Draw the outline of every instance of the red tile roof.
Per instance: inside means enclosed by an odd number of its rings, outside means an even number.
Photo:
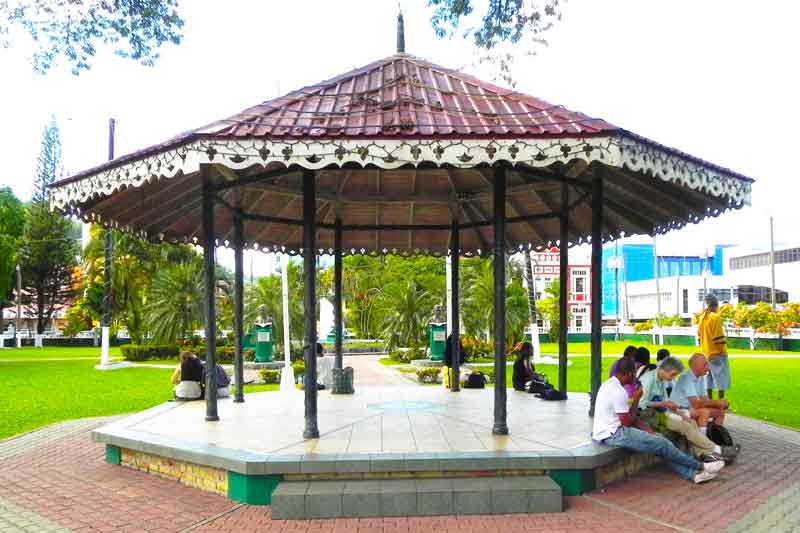
[[[193,131],[196,135],[226,138],[259,137],[275,138],[298,137],[379,137],[476,136],[552,137],[600,134],[619,130],[614,125],[550,104],[540,99],[496,86],[455,70],[444,68],[408,54],[401,53],[273,100],[262,103],[230,117]]]

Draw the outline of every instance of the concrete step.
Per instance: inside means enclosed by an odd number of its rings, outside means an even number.
[[[404,479],[338,481],[282,481],[272,494],[272,519],[298,519],[352,517],[416,516],[561,512],[563,508],[561,488],[548,476],[509,476],[503,477]]]

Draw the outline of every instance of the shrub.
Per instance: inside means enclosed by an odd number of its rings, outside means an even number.
[[[247,349],[245,350],[244,351],[244,359],[245,361],[249,361],[251,362],[255,360],[256,351],[253,349]]]
[[[462,339],[462,344],[464,351],[464,361],[474,361],[483,358],[493,357],[493,345],[489,342],[473,337],[468,337],[464,336]]]
[[[490,367],[482,367],[478,369],[481,370],[479,371],[485,375],[487,379],[487,383],[493,383],[494,381],[494,368]]]
[[[269,384],[275,384],[280,383],[280,370],[265,369],[261,369],[259,373],[264,383]]]
[[[404,363],[408,363],[414,360],[426,359],[427,357],[423,349],[415,348],[411,348],[404,350],[396,350],[389,353],[389,357],[393,362]]]
[[[642,333],[647,332],[652,330],[654,326],[652,320],[646,320],[648,321],[641,322],[634,325],[633,331],[636,333]]]
[[[304,370],[305,368],[304,363],[301,359],[301,361],[297,361],[291,364],[294,372],[295,378],[296,378],[304,374]]]
[[[417,379],[422,383],[431,384],[440,382],[440,378],[439,380],[441,369],[438,367],[433,367],[429,368],[424,368],[416,371]]]
[[[142,361],[154,359],[165,359],[179,356],[179,347],[176,345],[141,345],[127,344],[120,347],[123,357],[129,361]]]

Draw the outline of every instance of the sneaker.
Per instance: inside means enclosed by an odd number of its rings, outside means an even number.
[[[717,474],[725,466],[725,462],[721,460],[717,461],[703,463],[703,472],[711,473],[712,474]]]
[[[694,476],[693,481],[696,484],[704,483],[713,479],[717,476],[717,474],[705,470],[698,473]]]
[[[712,463],[716,462],[725,461],[725,458],[721,455],[714,452],[710,452],[712,453],[705,454],[700,457],[700,460],[705,463]]]

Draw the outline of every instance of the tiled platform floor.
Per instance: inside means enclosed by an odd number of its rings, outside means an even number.
[[[590,420],[587,415],[588,399],[586,395],[572,394],[567,402],[546,402],[524,393],[508,390],[508,436],[491,435],[492,420],[493,388],[452,393],[439,386],[394,385],[390,386],[360,386],[354,395],[333,395],[320,391],[318,402],[320,439],[303,440],[304,408],[302,392],[287,394],[271,392],[247,395],[245,404],[235,404],[229,399],[219,401],[219,422],[206,422],[204,402],[170,403],[116,422],[101,429],[110,432],[121,430],[126,433],[268,455],[328,454],[474,452],[531,451],[550,453],[577,448],[589,444]]]

